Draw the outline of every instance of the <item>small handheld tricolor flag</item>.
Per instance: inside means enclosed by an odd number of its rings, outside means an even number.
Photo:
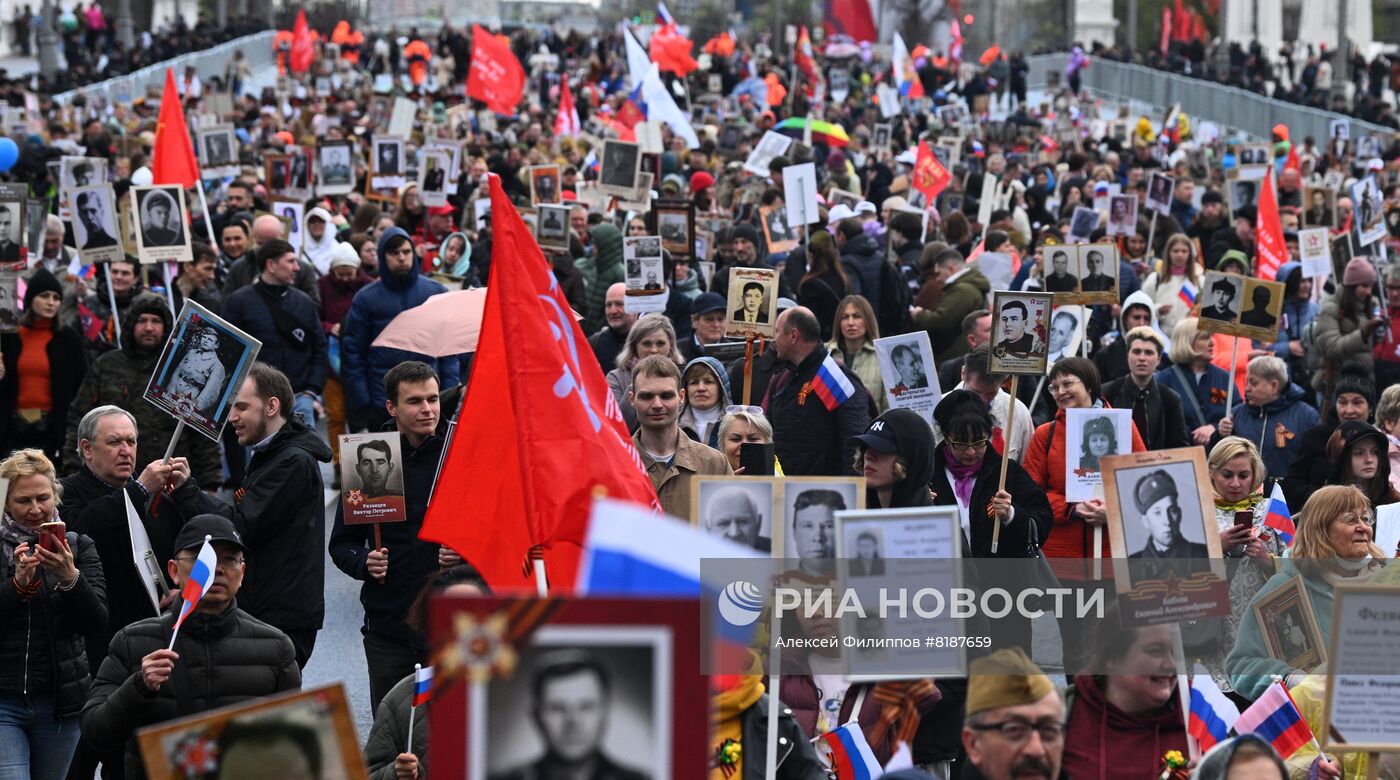
[[[872,750],[858,724],[849,723],[821,736],[821,740],[827,745],[831,752],[831,766],[841,780],[873,780],[884,773]]]
[[[1184,282],[1178,294],[1179,298],[1189,306],[1194,306],[1200,289],[1193,283],[1191,279],[1187,278]]]
[[[213,582],[217,565],[217,556],[211,543],[211,537],[207,534],[189,576],[184,583],[181,593],[183,604],[180,612],[176,619],[168,648],[172,650],[181,625],[203,597]]]
[[[830,354],[826,356],[811,383],[811,388],[818,396],[828,411],[834,410],[856,393],[854,386],[844,373],[840,366]]]
[[[413,707],[418,707],[428,702],[432,698],[433,689],[434,667],[430,666],[425,668],[415,664]]]
[[[1271,744],[1285,761],[1300,747],[1313,741],[1314,736],[1308,724],[1281,683],[1275,680],[1252,705],[1241,714],[1235,725],[1237,734],[1253,733]]]
[[[1285,547],[1289,546],[1293,540],[1296,528],[1280,485],[1276,482],[1273,487],[1263,525],[1275,531]]]
[[[1196,664],[1192,681],[1189,720],[1189,732],[1200,744],[1202,752],[1208,751],[1216,744],[1224,740],[1239,718],[1238,708],[1219,688],[1204,666]]]

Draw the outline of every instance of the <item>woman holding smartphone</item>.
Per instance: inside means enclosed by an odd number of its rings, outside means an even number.
[[[89,537],[67,532],[56,511],[61,491],[52,462],[38,449],[19,450],[0,463],[0,477],[10,482],[0,526],[0,777],[26,777],[35,780],[60,780],[65,777],[79,737],[79,715],[91,680],[83,634],[101,628],[108,619],[104,577],[97,550]]]

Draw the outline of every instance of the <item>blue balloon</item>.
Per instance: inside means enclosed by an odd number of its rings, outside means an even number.
[[[15,142],[10,138],[6,137],[0,137],[0,172],[8,172],[17,162],[19,158],[19,149]]]

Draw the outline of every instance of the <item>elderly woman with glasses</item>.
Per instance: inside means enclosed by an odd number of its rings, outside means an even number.
[[[1225,669],[1236,692],[1249,699],[1256,699],[1270,685],[1273,675],[1286,676],[1289,687],[1301,682],[1310,670],[1293,667],[1286,662],[1272,657],[1263,640],[1261,629],[1252,607],[1297,576],[1302,575],[1305,591],[1323,641],[1330,635],[1335,585],[1346,583],[1360,583],[1371,579],[1385,566],[1387,555],[1374,542],[1374,517],[1370,503],[1363,492],[1351,485],[1335,485],[1320,488],[1307,500],[1298,518],[1295,538],[1288,557],[1280,559],[1278,572],[1265,583],[1244,613],[1233,648],[1225,660]]]

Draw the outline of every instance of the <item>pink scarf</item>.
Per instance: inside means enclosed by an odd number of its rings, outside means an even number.
[[[954,492],[962,505],[969,505],[976,477],[982,466],[981,461],[968,465],[960,465],[950,457],[947,463],[947,468],[954,478]]]

